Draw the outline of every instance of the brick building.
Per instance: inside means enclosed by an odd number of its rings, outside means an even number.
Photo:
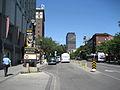
[[[36,23],[35,34],[36,38],[39,34],[40,37],[44,37],[44,26],[45,18],[44,7],[40,7],[42,8],[36,8]]]
[[[103,42],[105,42],[113,39],[115,37],[111,35],[106,33],[97,33],[93,35],[91,39],[88,40],[86,45],[92,47],[93,48],[93,52],[97,51],[96,50],[96,46],[102,45],[100,44]]]

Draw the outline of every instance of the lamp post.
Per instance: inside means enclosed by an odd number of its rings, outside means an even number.
[[[33,37],[33,45],[35,48],[35,29],[36,23],[34,18],[32,18],[31,21],[32,25]]]

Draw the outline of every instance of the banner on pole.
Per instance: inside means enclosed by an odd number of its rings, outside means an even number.
[[[7,17],[6,22],[6,39],[8,36],[9,28],[10,24],[10,20],[9,17]]]

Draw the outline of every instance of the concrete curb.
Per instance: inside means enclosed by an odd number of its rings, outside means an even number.
[[[42,72],[44,72],[50,76],[50,78],[49,79],[46,87],[45,90],[55,90],[55,76],[52,74],[48,72],[44,71]]]

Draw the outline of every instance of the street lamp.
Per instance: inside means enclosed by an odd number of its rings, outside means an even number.
[[[34,18],[32,18],[31,21],[33,28],[32,27],[33,31],[32,29],[33,33],[33,44],[34,42],[33,46],[35,47],[35,29],[36,23]]]

